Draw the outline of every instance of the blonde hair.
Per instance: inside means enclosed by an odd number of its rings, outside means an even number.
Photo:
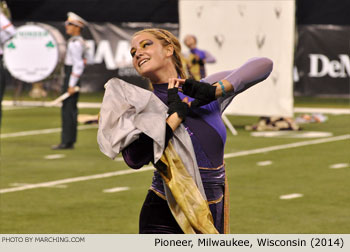
[[[152,28],[148,29],[145,29],[134,33],[133,37],[143,33],[147,33],[151,34],[157,38],[161,42],[164,47],[168,45],[172,45],[174,49],[172,60],[175,66],[176,71],[180,78],[186,78],[186,73],[184,69],[183,62],[183,57],[181,53],[181,45],[178,39],[170,32],[164,29]]]

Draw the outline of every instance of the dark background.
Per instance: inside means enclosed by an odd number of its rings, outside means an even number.
[[[147,22],[162,23],[166,22],[173,23],[178,23],[178,0],[7,0],[7,3],[11,10],[14,21],[60,21],[65,20],[67,11],[72,11],[92,22],[110,22],[114,23],[127,22]],[[350,24],[350,0],[296,0],[296,16],[297,24],[334,24],[343,25]]]
[[[14,21],[61,21],[66,19],[66,14],[68,11],[72,11],[83,17],[91,22],[110,22],[114,23],[129,22],[145,22],[164,23],[162,22],[178,23],[178,0],[92,0],[6,0],[11,12]]]
[[[15,25],[19,25],[29,21],[47,23],[57,28],[65,35],[63,23],[66,20],[67,12],[72,11],[83,17],[91,23],[102,23],[109,22],[119,26],[127,25],[128,22],[137,23],[152,23],[152,26],[167,24],[177,25],[179,21],[178,4],[178,0],[6,0],[11,12],[13,21]],[[337,25],[350,25],[350,0],[296,0],[296,28],[297,34],[303,26],[328,24]],[[141,86],[147,86],[148,84],[146,80],[133,76],[129,78],[119,76],[119,70],[106,70],[104,64],[97,64],[88,66],[89,70],[83,76],[84,86],[88,92],[103,89],[103,84],[109,79],[116,76],[129,82],[136,83]],[[294,91],[303,95],[314,95],[320,92],[319,87],[322,83],[327,89],[333,89],[336,85],[331,85],[329,79],[325,78],[321,80],[311,80],[317,82],[316,89],[314,89],[315,94],[310,91],[306,92],[307,82],[303,81],[296,82]],[[304,47],[310,44],[305,38],[299,37],[295,51],[307,55]],[[89,29],[83,29],[83,37],[90,38]],[[298,69],[306,72],[303,68],[308,62],[303,65],[297,65]],[[320,36],[319,41],[325,40]],[[334,82],[338,83],[339,80],[335,79]],[[55,85],[50,84],[50,89]],[[275,0],[276,2],[285,0]]]

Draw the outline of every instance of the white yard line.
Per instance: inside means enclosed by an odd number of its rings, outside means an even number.
[[[21,187],[31,185],[27,183],[11,183],[10,186],[17,187]],[[49,187],[56,188],[67,188],[67,185],[54,185],[52,186]]]
[[[347,163],[337,163],[339,164],[334,164],[329,166],[329,168],[334,169],[348,168],[349,166],[349,164]]]
[[[147,171],[155,169],[151,166],[149,166],[136,170],[130,169],[113,172],[80,177],[71,178],[60,180],[29,185],[20,187],[0,189],[0,194],[5,193],[25,190],[43,187],[48,187],[56,185],[71,183],[76,182],[85,181],[95,179],[105,178],[122,175],[135,173]],[[249,155],[254,154],[264,153],[266,152],[285,149],[305,146],[315,144],[337,141],[343,140],[350,139],[350,134],[345,135],[323,139],[319,139],[283,145],[280,145],[263,148],[256,149],[254,150],[242,151],[234,153],[225,154],[223,158],[230,158]]]
[[[61,132],[61,128],[53,128],[49,129],[35,130],[30,131],[26,131],[10,133],[1,134],[0,137],[1,139],[13,137],[30,136],[34,135],[47,134]],[[81,125],[83,126],[78,126],[78,130],[83,130],[95,128],[98,128],[98,125]]]
[[[260,166],[267,166],[272,164],[273,162],[269,160],[265,161],[263,161],[257,162],[257,165]]]
[[[346,114],[350,114],[350,108],[345,109],[339,108],[319,108],[301,107],[294,107],[294,112],[297,113],[320,113],[337,115]]]
[[[54,181],[35,184],[31,184],[18,187],[10,188],[0,189],[0,194],[18,191],[20,191],[37,188],[48,187],[71,183],[84,181],[96,179],[106,178],[116,176],[129,174],[142,172],[151,170],[155,169],[151,166],[148,166],[141,169],[135,170],[131,169],[112,172],[100,174],[70,178],[59,180]]]
[[[50,160],[55,159],[60,159],[65,157],[65,155],[63,154],[51,154],[53,155],[48,155],[44,156],[44,159]]]
[[[4,100],[2,103],[3,107],[7,109],[7,107],[15,108],[19,108],[38,107],[61,107],[61,104],[57,104],[53,106],[51,103],[51,101],[16,101],[16,102],[8,100]],[[85,102],[78,102],[77,106],[79,107],[77,108],[99,108],[101,107],[101,103]]]
[[[303,197],[303,194],[297,193],[292,193],[294,194],[282,195],[280,196],[280,200],[281,199],[285,200],[298,198]]]
[[[112,193],[117,192],[126,191],[130,189],[129,187],[114,187],[116,188],[112,188],[103,190],[103,192],[108,193]]]
[[[230,158],[234,157],[243,156],[254,154],[264,153],[272,151],[286,149],[299,147],[316,144],[324,143],[342,140],[350,139],[350,134],[345,134],[347,135],[343,135],[334,137],[311,140],[293,143],[273,146],[250,150],[245,151],[241,151],[233,153],[229,153],[224,155],[224,158]]]

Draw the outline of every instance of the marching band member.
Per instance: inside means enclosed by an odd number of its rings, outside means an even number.
[[[3,7],[1,8],[0,9],[0,127],[1,129],[2,108],[1,104],[2,100],[5,90],[6,83],[5,82],[5,74],[3,64],[3,47],[4,43],[15,35],[16,31],[15,27],[13,25],[9,19],[5,14],[3,11]],[[6,4],[5,2],[2,2],[2,4]]]
[[[87,23],[83,18],[72,12],[68,12],[68,18],[65,23],[66,33],[71,36],[67,44],[67,50],[65,58],[65,67],[64,65],[65,77],[62,93],[68,92],[71,95],[63,101],[61,112],[62,118],[62,124],[61,143],[51,147],[55,150],[60,149],[73,149],[76,141],[77,133],[77,118],[78,112],[77,105],[79,94],[77,90],[80,85],[80,78],[84,70],[85,65],[84,60],[85,42],[81,35],[82,30]]]

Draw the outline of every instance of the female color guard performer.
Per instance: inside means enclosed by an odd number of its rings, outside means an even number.
[[[125,161],[132,169],[138,169],[151,162],[157,168],[140,214],[139,233],[229,233],[228,193],[225,173],[224,152],[226,137],[226,130],[221,118],[222,113],[236,95],[267,78],[272,70],[272,61],[267,58],[252,58],[236,69],[216,73],[207,77],[200,82],[186,78],[181,62],[181,47],[177,38],[167,30],[159,29],[146,29],[135,33],[132,38],[130,51],[134,67],[140,75],[150,80],[153,91],[144,90],[116,79],[109,80],[101,109],[98,139],[101,151],[112,158],[121,151]],[[195,190],[192,182],[182,176],[187,176],[187,171],[196,183]],[[195,156],[192,163],[187,160],[191,155]],[[129,134],[128,128],[133,128],[133,133]],[[181,170],[182,164],[188,171]],[[191,140],[186,143],[186,137]],[[182,152],[185,148],[189,152]],[[202,195],[196,193],[198,189]],[[164,106],[165,112],[161,112]],[[189,169],[193,166],[194,170]],[[204,200],[205,204],[200,203]]]

